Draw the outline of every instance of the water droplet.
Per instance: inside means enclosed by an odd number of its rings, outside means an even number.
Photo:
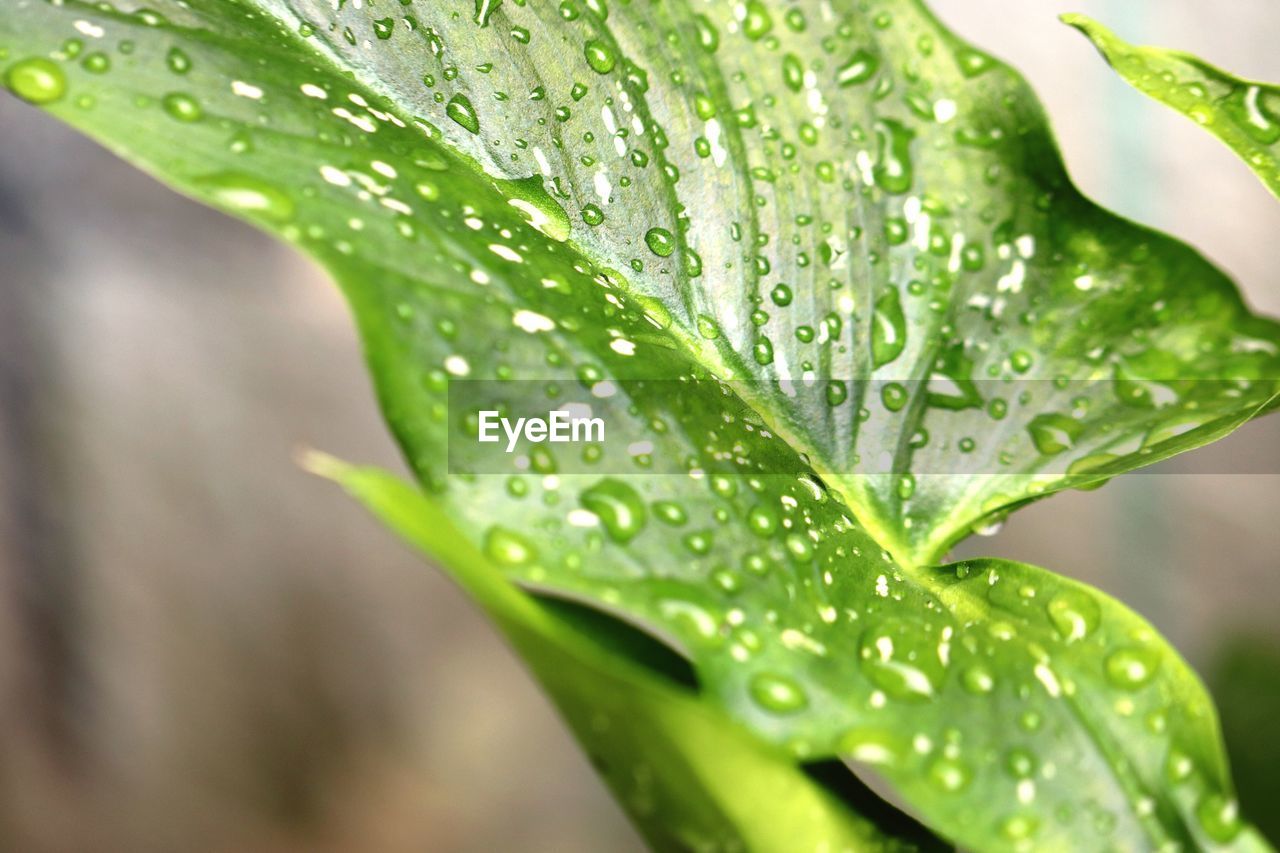
[[[1216,841],[1223,843],[1231,842],[1241,830],[1242,825],[1237,802],[1219,793],[1210,793],[1201,799],[1196,808],[1196,816],[1206,834]]]
[[[1054,413],[1036,415],[1029,423],[1027,429],[1037,450],[1044,455],[1056,455],[1072,448],[1084,429],[1083,424],[1068,416]]]
[[[749,689],[752,697],[759,705],[769,711],[780,714],[793,713],[807,707],[808,699],[802,687],[789,677],[771,673],[759,673],[752,678]]]
[[[1038,731],[1043,723],[1043,717],[1041,713],[1035,710],[1027,710],[1020,715],[1019,720],[1019,724],[1025,731],[1032,732]]]
[[[1068,642],[1073,642],[1084,638],[1097,628],[1101,617],[1100,608],[1096,600],[1084,592],[1071,589],[1064,589],[1052,598],[1046,608],[1050,620],[1061,637]]]
[[[82,62],[82,66],[86,71],[96,74],[102,74],[108,72],[111,66],[110,58],[106,54],[99,52],[95,52],[86,56]]]
[[[941,791],[952,793],[959,791],[966,787],[972,777],[972,773],[968,766],[959,760],[941,756],[929,764],[927,772],[930,783]]]
[[[903,194],[910,190],[914,181],[914,176],[910,152],[910,145],[915,133],[898,121],[891,119],[884,119],[876,122],[876,131],[879,142],[877,161],[872,170],[876,185],[892,194]]]
[[[183,122],[194,122],[200,120],[203,116],[203,110],[195,99],[185,93],[168,93],[162,100],[162,106],[165,112],[175,120]]]
[[[584,205],[581,211],[581,215],[584,222],[588,225],[594,227],[603,223],[605,218],[603,211],[595,204],[588,203]]]
[[[541,233],[558,242],[564,242],[570,236],[571,226],[568,215],[560,204],[546,191],[543,176],[535,175],[528,178],[495,182],[508,198],[508,203],[519,211],[527,223]]]
[[[889,286],[877,299],[872,319],[871,338],[873,365],[878,368],[895,360],[905,348],[907,331],[905,318],[898,289]]]
[[[613,70],[617,61],[616,56],[612,49],[604,43],[597,40],[589,40],[584,47],[585,58],[590,68],[600,74],[606,74]]]
[[[905,501],[910,499],[914,493],[916,488],[916,480],[913,474],[904,474],[899,477],[896,492],[899,499]]]
[[[757,0],[749,0],[746,4],[746,17],[743,23],[743,31],[745,36],[752,41],[758,40],[768,33],[773,27],[772,19],[765,5]]]
[[[632,487],[617,479],[605,478],[587,489],[580,495],[580,501],[584,507],[597,515],[611,539],[621,544],[632,541],[646,526],[647,514],[643,501]]]
[[[670,231],[655,226],[647,231],[644,238],[647,245],[654,254],[660,257],[668,257],[674,252],[676,245],[675,240]]]
[[[785,544],[789,555],[794,562],[802,564],[810,561],[813,556],[813,544],[809,538],[797,533],[790,533],[785,539]]]
[[[989,669],[982,665],[976,664],[965,669],[961,677],[962,684],[966,691],[972,694],[979,695],[990,693],[995,686],[995,679]]]
[[[173,73],[178,74],[185,74],[191,70],[192,63],[188,55],[179,48],[173,46],[166,55],[166,64]]]
[[[859,655],[862,668],[870,680],[891,697],[904,700],[925,700],[933,698],[945,674],[945,667],[938,655],[936,642],[927,641],[923,624],[890,618],[877,627],[866,632],[861,642]]]
[[[687,550],[696,555],[701,556],[707,554],[711,550],[713,543],[713,534],[709,531],[697,531],[688,534],[683,537],[682,541]]]
[[[1037,764],[1034,754],[1023,748],[1018,747],[1010,750],[1006,757],[1006,767],[1011,775],[1017,778],[1029,778],[1035,771]]]
[[[778,530],[779,520],[775,511],[771,506],[763,504],[757,504],[749,510],[747,518],[748,526],[751,531],[762,538],[769,538]]]
[[[879,60],[875,55],[864,49],[859,49],[843,64],[838,68],[836,78],[838,85],[842,87],[854,86],[865,82],[874,76],[879,66]]]
[[[800,59],[794,54],[788,53],[783,57],[782,66],[784,82],[791,91],[799,92],[803,85],[804,70]]]
[[[31,58],[17,62],[8,69],[5,76],[6,85],[16,96],[32,104],[41,105],[57,101],[65,94],[67,87],[66,79],[63,71],[57,64],[50,60],[42,58]]]
[[[1280,103],[1280,96],[1257,85],[1236,86],[1222,102],[1222,106],[1229,116],[1256,142],[1262,145],[1270,146],[1280,142]]]
[[[1140,688],[1152,679],[1159,666],[1160,660],[1158,653],[1151,649],[1143,647],[1125,647],[1112,652],[1106,659],[1105,666],[1107,678],[1114,686],[1128,690],[1135,690]]]
[[[1001,823],[1000,832],[1005,838],[1011,841],[1021,841],[1029,838],[1034,835],[1038,828],[1038,820],[1030,815],[1014,815],[1007,818]]]
[[[772,342],[768,337],[762,335],[758,337],[753,347],[753,357],[757,364],[763,366],[771,364],[774,360],[774,350]]]
[[[717,50],[719,43],[719,35],[717,29],[705,15],[697,14],[694,19],[700,46],[708,53],[713,53]]]
[[[485,551],[492,559],[501,564],[511,566],[518,566],[528,564],[536,558],[536,551],[534,547],[519,535],[502,527],[494,526],[487,533],[485,539]]]
[[[884,729],[868,727],[859,727],[851,730],[841,737],[837,745],[838,753],[860,762],[872,765],[890,765],[899,762],[908,749],[904,739],[892,732]]]
[[[457,124],[473,134],[478,134],[480,127],[479,119],[468,97],[462,94],[455,94],[446,105],[446,114]]]
[[[494,11],[502,5],[503,0],[475,0],[475,7],[474,22],[482,28],[487,27]]]
[[[282,191],[263,181],[246,175],[230,172],[216,174],[199,179],[197,185],[209,193],[214,202],[252,216],[258,216],[276,223],[289,221],[295,213],[295,205],[292,199]]]
[[[905,386],[896,382],[885,383],[881,390],[881,399],[886,409],[892,412],[898,412],[905,406],[908,400],[908,393]]]
[[[658,501],[653,504],[655,516],[664,523],[674,526],[684,525],[687,521],[687,515],[684,509],[680,505],[670,501]]]

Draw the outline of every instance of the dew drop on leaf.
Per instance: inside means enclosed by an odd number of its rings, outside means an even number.
[[[1101,617],[1100,608],[1096,600],[1082,591],[1067,589],[1060,592],[1051,599],[1046,607],[1049,618],[1060,636],[1067,642],[1071,642],[1083,639],[1096,629]]]
[[[620,480],[607,477],[585,490],[579,498],[583,506],[598,516],[609,537],[620,544],[625,544],[635,538],[645,527],[647,518],[645,504],[633,488]]]
[[[1035,756],[1029,751],[1019,746],[1010,750],[1006,757],[1006,768],[1013,777],[1021,779],[1030,777],[1035,771],[1037,764]]]
[[[774,360],[774,350],[772,342],[768,337],[760,336],[756,341],[753,347],[753,357],[757,364],[763,366],[771,364]]]
[[[749,529],[758,536],[765,538],[771,538],[779,527],[779,520],[777,514],[771,506],[764,504],[757,504],[749,510],[747,520]]]
[[[696,322],[697,329],[701,337],[708,340],[714,340],[720,336],[719,328],[713,319],[704,315],[698,315]]]
[[[1196,807],[1196,816],[1206,835],[1218,842],[1227,843],[1233,840],[1243,827],[1236,801],[1216,792],[1205,795]]]
[[[910,151],[910,145],[915,133],[898,121],[891,119],[884,119],[876,122],[876,131],[878,139],[878,158],[872,170],[876,185],[891,194],[903,194],[910,190],[914,182],[914,175]]]
[[[208,192],[215,203],[231,208],[241,213],[261,217],[275,223],[288,222],[294,215],[295,205],[292,199],[282,191],[261,180],[237,173],[225,172],[198,179],[197,184]]]
[[[1011,841],[1023,841],[1032,837],[1038,829],[1038,822],[1036,818],[1030,815],[1020,815],[1009,816],[1000,824],[1000,832],[1003,837]]]
[[[500,565],[519,566],[532,562],[536,556],[535,548],[518,534],[501,527],[495,526],[490,528],[485,537],[485,552]]]
[[[173,73],[182,75],[190,71],[192,63],[189,57],[184,51],[177,47],[173,47],[166,53],[166,64]]]
[[[8,69],[5,76],[6,85],[18,97],[32,104],[40,105],[52,103],[64,96],[67,88],[67,82],[63,71],[55,62],[42,58],[31,58],[17,62]]]
[[[483,28],[489,26],[490,18],[494,11],[502,5],[503,0],[475,0],[475,7],[474,22]]]
[[[660,257],[668,257],[675,251],[675,240],[670,231],[659,227],[649,228],[645,235],[645,243],[653,253]]]
[[[717,50],[719,43],[719,34],[715,27],[705,15],[700,14],[695,16],[695,22],[700,46],[708,53],[713,53]]]
[[[711,531],[697,531],[684,536],[682,541],[687,550],[696,555],[701,556],[710,552],[714,542]]]
[[[669,501],[659,501],[653,504],[654,514],[660,521],[673,526],[679,526],[685,524],[688,519],[687,513],[679,504]]]
[[[1036,415],[1029,423],[1027,429],[1037,450],[1044,455],[1056,455],[1072,448],[1083,430],[1083,425],[1078,421],[1068,416],[1055,413]]]
[[[86,56],[81,64],[84,69],[90,73],[101,74],[108,72],[110,70],[111,64],[109,57],[105,54],[100,52],[95,52]]]
[[[1257,85],[1237,85],[1222,102],[1223,109],[1255,142],[1261,145],[1270,146],[1280,142],[1280,104],[1274,103],[1280,96]]]
[[[860,644],[859,657],[863,671],[872,682],[892,698],[915,701],[932,699],[937,691],[946,670],[938,655],[936,646],[928,641],[920,625],[891,617],[876,628],[867,630]]]
[[[971,694],[978,695],[990,693],[995,685],[995,679],[991,672],[985,665],[975,664],[966,668],[961,675],[961,682],[965,690]]]
[[[467,96],[459,93],[454,95],[446,105],[446,115],[463,128],[473,134],[479,133],[480,122],[471,102]]]
[[[887,730],[871,727],[861,727],[850,730],[840,738],[837,747],[839,753],[852,759],[869,765],[891,765],[900,761],[907,748],[900,737]]]
[[[769,15],[769,11],[760,0],[747,0],[747,18],[742,23],[742,34],[753,41],[760,41],[773,27],[773,19]]]
[[[845,382],[841,380],[832,380],[827,385],[825,391],[825,400],[829,406],[838,406],[847,400],[848,396],[848,388]]]
[[[759,673],[752,678],[749,689],[752,697],[758,705],[771,712],[780,714],[793,713],[807,707],[808,699],[802,687],[791,678],[783,675],[771,673]]]
[[[562,207],[545,189],[543,176],[536,175],[528,178],[496,182],[508,197],[508,204],[516,208],[528,224],[541,233],[558,242],[563,242],[568,239],[571,229],[569,217]]]
[[[876,299],[871,329],[871,341],[873,365],[879,367],[894,361],[905,349],[907,329],[899,293],[896,288],[890,287]]]
[[[934,787],[944,792],[951,793],[958,792],[966,787],[972,777],[972,772],[967,765],[959,760],[941,756],[930,763],[927,772],[928,779]]]
[[[838,84],[842,87],[852,86],[864,83],[872,78],[878,69],[879,61],[875,55],[863,49],[859,49],[842,64],[837,70],[836,79]]]
[[[881,390],[881,399],[886,409],[891,412],[898,412],[904,407],[908,399],[908,393],[906,388],[902,384],[895,382],[885,383]]]
[[[1107,679],[1113,686],[1128,690],[1136,690],[1150,681],[1154,676],[1160,661],[1156,651],[1143,647],[1124,647],[1113,652],[1106,658],[1105,667]]]
[[[789,53],[782,58],[783,81],[792,92],[799,92],[803,85],[804,70],[800,60],[795,54]]]
[[[613,70],[617,61],[615,53],[609,46],[598,40],[589,40],[584,47],[584,53],[588,66],[597,73],[606,74]]]
[[[166,114],[175,120],[188,123],[200,120],[203,116],[203,110],[195,99],[184,93],[175,93],[166,94],[162,100],[162,106]]]

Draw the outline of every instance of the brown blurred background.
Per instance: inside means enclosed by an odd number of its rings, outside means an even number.
[[[315,446],[352,460],[400,466],[375,408],[345,308],[315,267],[247,227],[180,198],[33,109],[0,96],[0,618],[0,849],[23,851],[586,851],[639,849],[639,843],[524,672],[463,597],[332,487],[301,472],[292,461],[297,447]],[[1135,40],[1186,48],[1250,76],[1280,81],[1280,8],[1271,0],[1233,0],[1229,8],[1196,0],[935,0],[934,7],[960,32],[1023,69],[1048,105],[1071,169],[1087,192],[1119,211],[1187,238],[1235,275],[1255,308],[1280,315],[1280,206],[1227,151],[1189,122],[1129,91],[1055,14],[1088,11]],[[1150,617],[1206,677],[1219,697],[1247,812],[1278,831],[1267,806],[1280,790],[1280,620],[1278,475],[1168,475],[1124,477],[1096,493],[1061,495],[1017,514],[995,538],[966,543],[962,552],[1024,559],[1097,584]],[[1276,458],[1280,426],[1263,423],[1242,429],[1219,453]]]

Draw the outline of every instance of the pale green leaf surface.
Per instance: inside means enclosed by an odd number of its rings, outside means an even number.
[[[1249,316],[1228,279],[1185,246],[1107,215],[1070,187],[1035,100],[1014,72],[957,41],[912,1],[834,6],[619,4],[492,4],[481,27],[470,4],[157,3],[144,15],[72,2],[52,6],[21,0],[0,14],[8,84],[190,194],[277,232],[323,262],[353,305],[386,415],[417,473],[457,526],[518,582],[623,614],[665,638],[693,660],[706,695],[758,734],[805,758],[848,754],[875,767],[936,830],[972,847],[1094,848],[1256,842],[1229,814],[1231,794],[1211,705],[1192,673],[1143,622],[1115,602],[1031,567],[1005,563],[929,568],[973,524],[1040,495],[1118,473],[1220,437],[1268,404],[1279,372],[1276,324]],[[609,427],[652,446],[649,457],[688,461],[689,476],[640,475],[558,474],[551,455],[513,476],[447,477],[443,455],[449,438],[468,440],[468,425],[446,406],[449,377],[546,380],[549,401],[566,387],[616,381]],[[678,396],[665,383],[692,377],[735,380],[719,399],[703,382]],[[724,423],[716,410],[738,392],[749,416]],[[781,459],[788,476],[761,472],[761,458]],[[950,469],[959,457],[974,459],[971,476]],[[890,473],[859,473],[887,457]]]
[[[1280,196],[1280,86],[1241,78],[1188,53],[1156,47],[1136,46],[1128,43],[1104,26],[1082,15],[1064,15],[1063,20],[1086,35],[1111,66],[1128,82],[1143,93],[1189,117],[1223,141],[1246,162],[1273,194]]]

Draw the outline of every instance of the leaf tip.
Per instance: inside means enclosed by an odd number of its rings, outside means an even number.
[[[306,447],[300,447],[295,451],[294,456],[295,463],[305,471],[320,477],[340,483],[351,470],[351,466],[334,456],[314,448]]]
[[[1063,13],[1058,17],[1061,22],[1077,30],[1093,43],[1096,48],[1106,56],[1113,48],[1122,43],[1110,29],[1088,16],[1080,13]]]

